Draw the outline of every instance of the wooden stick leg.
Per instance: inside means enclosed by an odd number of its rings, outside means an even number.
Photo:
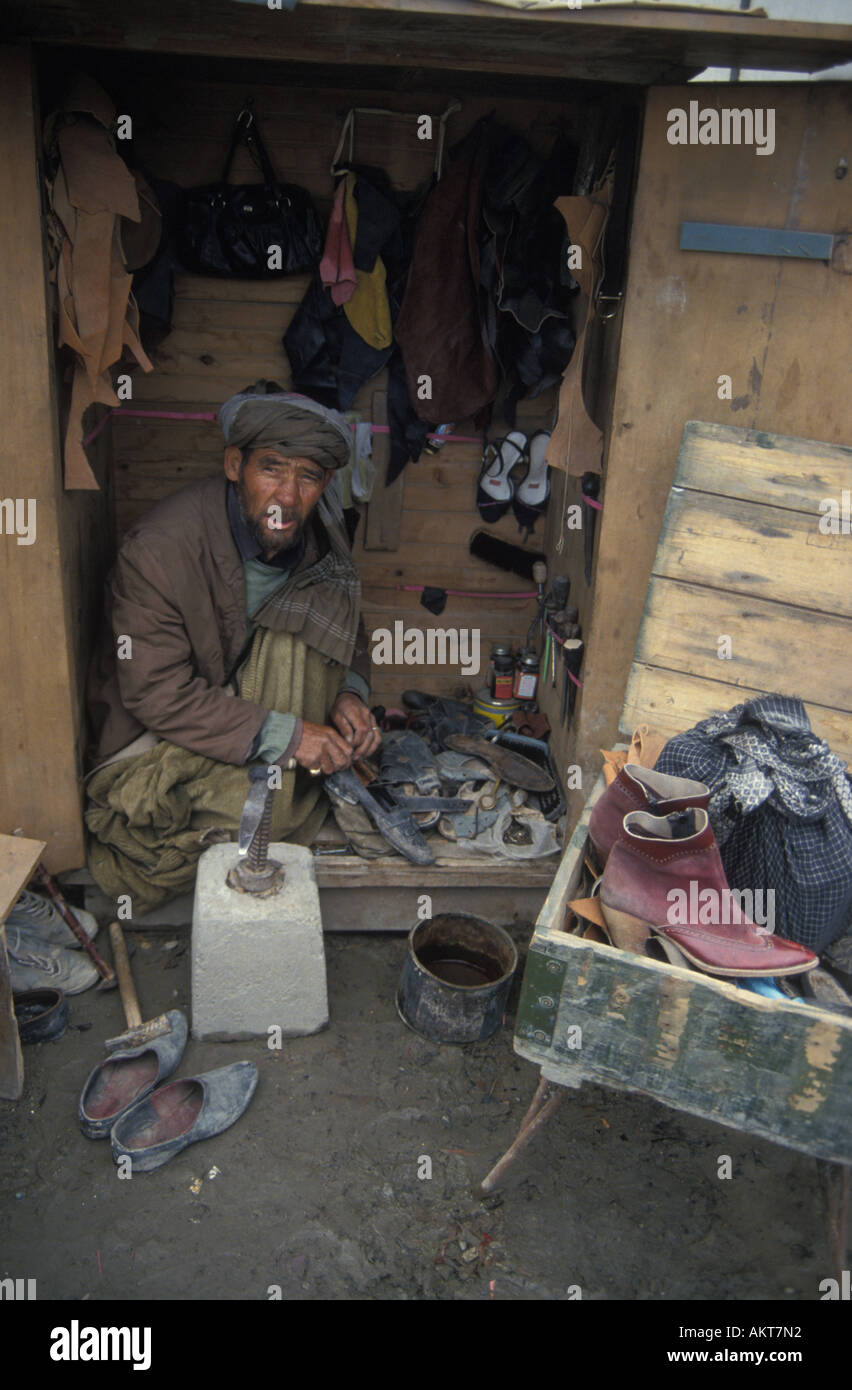
[[[829,1249],[835,1276],[840,1282],[845,1267],[848,1236],[850,1169],[847,1165],[817,1160],[818,1176],[823,1198],[826,1218]]]
[[[481,1190],[488,1194],[498,1184],[508,1169],[563,1101],[566,1093],[566,1088],[547,1081],[541,1075],[532,1103],[522,1122],[515,1140],[481,1183]]]

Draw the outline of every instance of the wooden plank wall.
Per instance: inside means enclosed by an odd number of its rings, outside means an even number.
[[[823,498],[840,499],[852,476],[852,448],[831,447],[738,428],[692,422],[687,426],[657,552],[625,702],[623,727],[649,721],[667,734],[679,733],[713,713],[771,692],[802,698],[814,730],[843,758],[852,764],[852,687],[849,654],[852,637],[852,548],[847,535],[821,529]]]
[[[364,551],[362,521],[354,548],[364,587],[364,613],[370,631],[402,618],[408,627],[476,627],[480,629],[483,672],[491,642],[500,636],[523,640],[535,606],[528,601],[451,598],[439,619],[420,606],[418,594],[400,591],[403,583],[495,592],[532,589],[531,585],[468,556],[471,533],[482,525],[474,501],[482,447],[477,443],[446,445],[437,457],[406,468],[400,546],[397,552]],[[290,386],[289,365],[280,340],[309,282],[306,275],[264,283],[183,276],[177,279],[173,331],[154,354],[155,373],[134,378],[134,406],[151,409],[212,411],[232,392],[263,376]],[[156,174],[186,186],[216,179],[234,118],[249,90],[242,84],[188,80],[157,90],[155,105],[142,62],[114,94],[120,109],[134,116],[134,153]],[[270,86],[251,86],[260,126],[279,176],[309,188],[324,219],[330,208],[332,185],[329,169],[343,117],[353,104],[437,115],[458,95],[453,91],[420,92],[411,97],[390,92]],[[113,421],[118,538],[154,501],[221,466],[221,437],[216,425],[117,418]],[[413,119],[368,117],[359,119],[356,159],[385,168],[397,187],[412,188],[429,175],[435,146],[418,140]],[[572,118],[568,103],[463,98],[463,110],[449,120],[448,144],[461,137],[481,114],[495,108],[500,118],[524,131],[542,154],[550,148],[559,119]],[[402,689],[420,684],[450,694],[460,682],[459,670],[382,667],[374,669],[374,696],[383,703],[398,703]],[[553,390],[519,409],[518,425],[529,432],[552,424],[556,396]],[[365,386],[353,405],[368,419],[373,392],[385,387],[385,372]],[[510,541],[522,540],[512,513],[490,530]],[[257,172],[242,153],[233,170],[234,181],[257,181]],[[543,549],[544,528],[541,522],[531,544]],[[476,434],[469,421],[456,423],[458,434]],[[491,432],[501,434],[506,427],[496,419]]]
[[[775,153],[757,158],[751,146],[671,146],[666,139],[668,110],[686,106],[698,88],[672,87],[649,91],[635,204],[617,383],[607,451],[603,516],[582,699],[565,761],[581,765],[587,791],[600,768],[599,750],[617,739],[626,686],[684,425],[695,419],[846,446],[852,442],[852,396],[848,388],[852,277],[841,267],[811,261],[679,251],[679,228],[684,219],[837,233],[852,225],[852,181],[835,173],[848,139],[852,94],[844,83],[758,84],[737,87],[737,107],[771,107],[776,113]],[[815,592],[801,594],[802,607],[821,607],[814,599],[834,562],[826,558],[808,580]],[[729,88],[702,84],[701,105],[724,106]],[[732,376],[732,398],[719,399],[716,382],[721,373]],[[573,794],[572,809],[579,815],[583,792]]]
[[[43,250],[37,160],[39,119],[30,56],[25,50],[0,48],[0,240],[0,302],[5,306],[0,384],[7,410],[0,455],[0,498],[32,499],[36,505],[36,542],[19,546],[14,535],[0,535],[0,610],[2,753],[0,760],[0,830],[46,841],[44,863],[53,872],[81,865],[84,859],[80,784],[84,744],[83,684],[100,574],[99,551],[110,539],[106,522],[109,493],[63,493],[53,338]],[[97,472],[103,476],[108,438],[102,434],[93,458]]]

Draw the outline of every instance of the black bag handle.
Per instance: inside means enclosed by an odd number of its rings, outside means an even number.
[[[227,184],[230,171],[239,144],[244,143],[251,154],[259,164],[266,186],[280,196],[280,187],[259,130],[253,108],[253,98],[249,97],[237,117],[233,134],[220,181],[222,185]]]

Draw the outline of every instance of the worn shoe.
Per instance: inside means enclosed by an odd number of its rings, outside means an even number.
[[[647,811],[659,817],[694,806],[706,809],[710,795],[709,788],[701,782],[668,776],[637,764],[627,763],[599,798],[592,810],[589,825],[589,836],[598,856],[600,867],[604,869],[610,851],[620,836],[625,815],[633,811]]]
[[[550,773],[529,759],[491,740],[473,738],[459,734],[453,734],[446,741],[450,749],[481,760],[502,780],[512,786],[535,792],[553,791],[554,781]]]
[[[74,949],[81,949],[79,942],[51,901],[38,894],[25,890],[19,895],[8,916],[7,927],[14,925],[29,928],[37,932],[43,943]],[[73,912],[81,926],[90,939],[94,939],[99,929],[97,921],[92,914],[74,907]]]
[[[99,980],[98,972],[88,957],[62,947],[45,944],[39,933],[31,928],[10,925],[6,922],[6,938],[12,991],[19,993],[46,987],[57,988],[67,995],[84,992]]]
[[[124,1157],[130,1157],[133,1173],[151,1171],[161,1166],[188,1146],[223,1132],[237,1121],[247,1108],[256,1089],[258,1078],[257,1068],[250,1061],[241,1061],[194,1077],[179,1079],[153,1092],[133,1106],[114,1125],[111,1135],[113,1157],[117,1163]]]
[[[325,786],[345,802],[362,807],[385,840],[397,851],[412,862],[420,864],[432,864],[436,856],[415,823],[410,812],[399,804],[391,790],[374,782],[367,787],[352,769],[343,769],[325,777]]]
[[[62,991],[54,988],[41,988],[14,994],[13,1001],[20,1039],[23,1044],[27,1044],[58,1039],[66,1032],[68,1020],[68,1003]]]
[[[82,1133],[92,1139],[106,1138],[116,1121],[130,1108],[151,1092],[160,1082],[173,1073],[182,1058],[187,1039],[187,1021],[180,1010],[172,1010],[166,1015],[170,1024],[170,1032],[134,1049],[114,1051],[90,1073],[81,1095],[78,1110],[78,1119]]]
[[[614,940],[620,931],[628,933],[653,932],[699,970],[722,976],[787,976],[815,968],[819,958],[804,947],[778,937],[749,919],[741,909],[739,897],[729,888],[707,813],[703,808],[691,808],[659,818],[644,812],[631,812],[624,818],[621,837],[612,848],[600,886],[601,908]]]

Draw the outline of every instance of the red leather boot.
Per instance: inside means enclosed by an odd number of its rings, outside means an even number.
[[[601,869],[605,866],[612,847],[620,836],[624,816],[633,811],[645,810],[656,816],[663,816],[690,806],[707,807],[710,794],[709,789],[704,783],[666,775],[640,765],[627,763],[600,797],[593,808],[589,824],[589,835],[597,854]]]
[[[707,813],[703,808],[691,808],[662,817],[639,811],[625,815],[621,835],[610,852],[600,888],[601,907],[614,941],[624,932],[636,943],[643,930],[655,933],[695,967],[710,974],[726,976],[781,976],[801,973],[816,966],[819,958],[806,948],[776,936],[747,917],[729,887]]]

